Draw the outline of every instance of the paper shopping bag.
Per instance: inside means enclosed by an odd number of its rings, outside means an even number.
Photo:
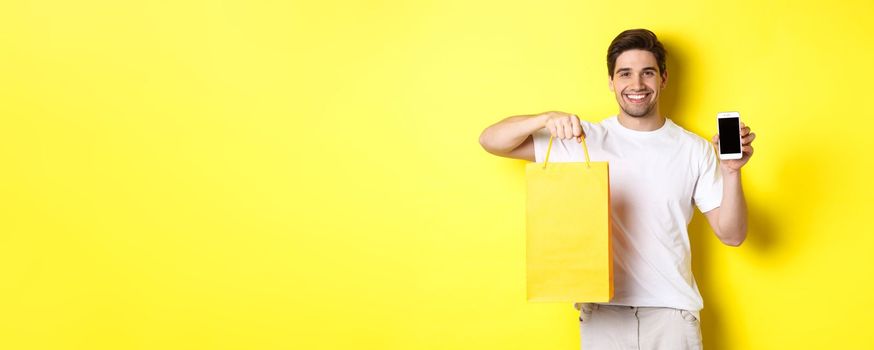
[[[527,280],[527,300],[539,302],[607,302],[613,297],[612,256],[610,238],[610,216],[608,162],[590,162],[584,140],[583,143],[587,162],[548,163],[551,139],[545,161],[541,163],[529,163],[526,168],[527,186],[527,241],[526,246]]]

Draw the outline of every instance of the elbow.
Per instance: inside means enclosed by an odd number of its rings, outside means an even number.
[[[722,244],[723,243],[728,246],[734,247],[738,247],[743,243],[744,239],[735,239],[733,240],[722,240]]]
[[[744,242],[746,237],[746,232],[742,231],[738,233],[729,237],[720,238],[721,242],[726,245],[729,246],[734,247],[738,247]]]
[[[480,135],[478,141],[482,148],[489,153],[494,154],[500,154],[497,151],[490,142],[489,131],[487,127]]]
[[[487,142],[487,136],[486,138],[487,129],[480,134],[478,141],[479,143],[483,148],[484,149],[488,151]]]
[[[723,244],[734,247],[738,247],[745,241],[747,234],[747,224],[744,222],[733,225],[718,225],[714,226],[716,235]]]

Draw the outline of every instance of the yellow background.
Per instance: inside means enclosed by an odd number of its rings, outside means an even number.
[[[481,129],[505,116],[561,109],[595,122],[617,111],[607,84],[604,56],[610,40],[624,28],[646,27],[655,31],[668,47],[670,80],[664,103],[671,118],[705,137],[714,134],[716,112],[736,109],[758,135],[755,156],[743,172],[751,210],[749,240],[737,249],[721,245],[698,214],[692,225],[694,268],[706,302],[702,317],[707,349],[874,349],[874,332],[867,330],[874,291],[874,236],[871,229],[871,159],[874,7],[870,1],[614,2],[550,1],[509,2],[433,1],[32,1],[0,3],[0,326],[0,349],[577,349],[578,326],[572,305],[524,302],[524,162],[491,157],[476,142]]]

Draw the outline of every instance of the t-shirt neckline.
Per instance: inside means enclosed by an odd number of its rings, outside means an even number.
[[[661,134],[667,131],[670,126],[669,124],[673,124],[671,119],[666,117],[663,125],[659,128],[655,130],[649,131],[640,131],[631,129],[624,126],[619,122],[617,114],[611,117],[612,121],[620,132],[637,137],[646,137]]]

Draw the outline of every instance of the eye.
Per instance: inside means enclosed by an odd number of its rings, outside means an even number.
[[[648,77],[651,77],[655,75],[656,74],[652,71],[648,71],[644,72],[644,75]]]
[[[628,72],[622,72],[618,75],[621,77],[626,77],[630,76],[630,73]]]

